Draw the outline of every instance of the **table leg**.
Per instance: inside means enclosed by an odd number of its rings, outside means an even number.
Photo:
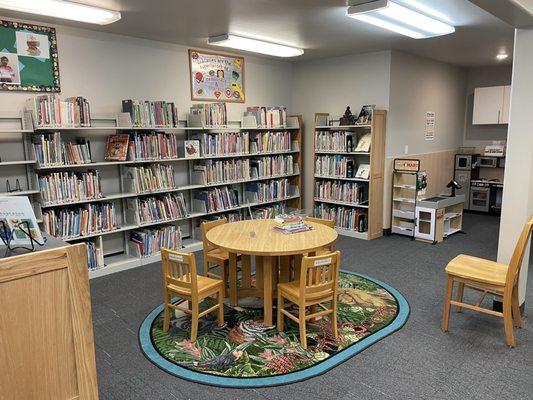
[[[238,300],[237,299],[237,254],[235,253],[229,253],[229,292],[230,304],[232,307],[237,305]]]
[[[251,288],[251,256],[249,255],[244,255],[244,253],[241,257],[241,263],[242,271],[241,269],[242,277],[242,287],[245,288]]]
[[[303,256],[298,254],[299,255],[294,255],[293,260],[294,276],[294,280],[300,280],[300,275],[302,259]]]
[[[273,257],[265,256],[263,259],[263,282],[264,294],[263,298],[264,304],[264,324],[267,326],[272,326],[273,322],[272,310],[273,304],[272,294],[273,262]]]
[[[286,283],[290,281],[290,256],[280,256],[280,270],[279,281],[282,283]]]
[[[255,276],[256,280],[255,283],[255,287],[260,291],[264,290],[263,289],[263,258],[265,258],[261,256],[257,256],[255,257],[256,263],[256,272]]]

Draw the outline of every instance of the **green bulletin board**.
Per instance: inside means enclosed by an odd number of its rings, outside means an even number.
[[[56,35],[55,28],[9,21],[0,20],[0,90],[11,91],[60,92],[60,85]]]

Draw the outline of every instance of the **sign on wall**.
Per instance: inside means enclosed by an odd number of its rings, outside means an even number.
[[[209,53],[202,51],[189,49],[189,58],[191,94],[191,99],[195,101],[239,102],[243,103],[245,99],[244,84],[244,57],[235,56],[217,53]]]
[[[60,92],[60,85],[56,35],[55,28],[43,26],[10,21],[0,20],[0,89],[7,91]]]

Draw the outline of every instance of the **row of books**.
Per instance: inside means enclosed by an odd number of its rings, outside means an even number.
[[[315,174],[321,176],[333,177],[348,178],[353,178],[355,173],[355,160],[344,156],[336,155],[334,156],[326,155],[324,156],[317,156],[315,160]]]
[[[202,104],[195,104],[190,107],[190,112],[191,116],[197,117],[202,126],[211,127],[222,127],[227,125],[228,121],[227,116],[226,103],[204,103]]]
[[[87,254],[88,270],[95,270],[104,267],[103,251],[95,242],[89,241],[85,242]]]
[[[47,95],[42,95],[27,99],[25,107],[25,112],[31,116],[33,126],[38,127],[54,128],[65,127],[87,127],[91,126],[90,109],[89,103],[84,97],[71,97],[62,101],[59,94],[51,94]]]
[[[286,203],[278,203],[273,205],[259,208],[252,210],[253,218],[256,219],[269,219],[273,218],[278,215],[286,213]]]
[[[89,204],[71,209],[52,209],[43,212],[43,224],[45,232],[49,235],[66,239],[80,237],[91,234],[95,234],[116,229],[117,227],[116,209],[113,203],[106,202]]]
[[[284,178],[285,179],[274,180],[266,182],[253,182],[245,184],[245,194],[248,201],[252,203],[281,200],[293,194],[291,192],[291,187],[288,179]]]
[[[278,155],[279,156],[265,157],[250,160],[250,166],[252,173],[252,177],[263,178],[272,176],[287,175],[293,174],[295,171],[293,156],[291,155],[286,156]]]
[[[75,139],[75,142],[62,142],[60,131],[46,134],[37,134],[32,137],[32,145],[36,161],[40,167],[60,165],[85,164],[91,162],[91,152],[89,140],[80,137]]]
[[[248,180],[250,179],[250,159],[231,159],[229,160],[206,160],[208,161],[193,166],[192,181],[193,184],[209,185],[210,184]]]
[[[336,227],[348,230],[351,230],[361,232],[366,232],[368,228],[368,215],[367,210],[342,207],[338,207],[322,204],[314,206],[314,216],[319,218],[333,220]]]
[[[172,165],[152,164],[148,166],[129,167],[126,172],[125,184],[128,190],[137,193],[145,193],[161,191],[165,189],[171,189],[175,187],[174,169]]]
[[[128,210],[133,209],[137,211],[137,222],[142,225],[142,224],[167,221],[186,217],[188,213],[183,194],[167,194],[159,196],[143,198],[139,198],[128,200]]]
[[[368,152],[370,149],[371,135],[370,133],[366,133],[360,136],[358,140],[358,134],[342,131],[315,131],[315,151],[349,152]]]
[[[247,107],[244,113],[244,117],[254,117],[256,122],[257,127],[270,128],[285,127],[287,123],[287,114],[286,107],[282,106],[250,106],[252,107]]]
[[[160,101],[136,100],[129,99],[127,100],[122,100],[122,111],[129,114],[131,118],[132,127],[147,128],[170,128],[178,126],[178,114],[176,106],[173,102]]]
[[[204,156],[226,155],[231,154],[248,154],[250,150],[249,143],[250,145],[249,132],[223,132],[218,134],[207,133],[200,135],[196,138],[200,139],[201,153]]]
[[[173,250],[178,250],[183,247],[182,234],[180,227],[172,225],[149,229],[135,230],[130,233],[130,241],[129,246],[131,254],[137,257],[147,257],[160,254],[162,248],[165,248]]]
[[[172,134],[168,134],[160,132],[133,132],[129,134],[128,155],[128,160],[156,160],[177,158],[179,157],[177,137]]]
[[[290,131],[276,131],[270,132],[257,133],[252,140],[250,146],[251,153],[271,152],[284,151],[290,151],[292,143],[291,140],[291,135]]]
[[[44,205],[73,202],[94,199],[102,198],[101,181],[99,170],[90,170],[86,172],[75,172],[69,171],[49,173],[38,177],[38,183]]]
[[[194,209],[203,212],[218,212],[237,207],[239,206],[239,194],[237,190],[232,188],[229,186],[223,186],[207,190],[196,192],[194,196]]]
[[[316,181],[315,186],[315,197],[324,200],[330,200],[353,204],[363,204],[367,202],[367,185],[359,183],[350,183],[335,181]]]

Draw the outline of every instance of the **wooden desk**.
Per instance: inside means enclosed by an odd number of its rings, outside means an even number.
[[[274,220],[267,219],[265,220],[242,221],[221,225],[210,230],[206,237],[209,242],[222,249],[229,252],[230,258],[229,278],[231,283],[237,281],[237,254],[244,256],[244,270],[249,269],[249,256],[256,256],[257,270],[263,274],[257,277],[258,287],[262,286],[262,296],[264,300],[264,323],[272,326],[273,280],[273,271],[276,265],[276,258],[281,256],[286,260],[281,263],[288,262],[288,256],[299,255],[316,251],[335,242],[338,236],[335,230],[323,225],[309,222],[306,223],[312,226],[314,230],[287,235],[274,230]],[[229,294],[232,307],[237,304],[237,293],[233,292]],[[244,293],[253,293],[251,290]]]

